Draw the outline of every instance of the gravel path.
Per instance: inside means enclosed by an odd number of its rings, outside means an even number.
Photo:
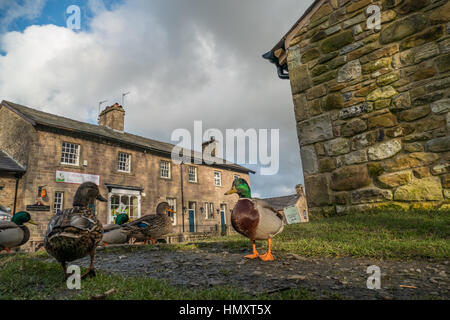
[[[258,259],[252,260],[243,259],[243,255],[248,254],[247,250],[239,252],[221,248],[220,245],[198,249],[173,251],[157,245],[152,247],[128,246],[117,248],[108,247],[108,251],[99,250],[96,255],[96,268],[105,272],[118,273],[123,275],[167,279],[174,285],[194,288],[221,285],[229,285],[237,287],[251,294],[262,293],[273,293],[296,287],[304,288],[320,299],[340,298],[351,299],[450,299],[448,275],[450,271],[449,261],[434,262],[420,261],[388,261],[372,259],[347,257],[337,258],[306,258],[295,254],[275,253],[277,259],[272,262],[263,262]],[[375,265],[381,268],[381,290],[369,290],[366,285],[367,279],[370,275],[366,273],[367,266]],[[89,259],[85,258],[74,263],[84,266],[88,266]]]

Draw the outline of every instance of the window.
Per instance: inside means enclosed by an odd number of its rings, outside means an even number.
[[[204,203],[205,213],[205,219],[214,219],[214,205],[215,204],[206,202]]]
[[[188,172],[189,174],[189,182],[197,182],[197,168],[192,166],[189,166]]]
[[[307,214],[305,209],[303,212],[304,219],[307,220]]]
[[[214,219],[214,205],[213,203],[209,203],[208,218],[210,219]]]
[[[66,142],[62,142],[62,151],[61,162],[62,164],[77,165],[79,164],[79,153],[80,145]]]
[[[167,198],[167,201],[171,207],[172,210],[175,211],[175,213],[168,213],[168,214],[172,221],[172,223],[175,227],[176,224],[176,198]]]
[[[55,192],[53,210],[54,214],[58,213],[58,210],[63,210],[64,200],[64,193],[62,192]]]
[[[221,172],[217,171],[214,171],[214,182],[215,186],[220,186],[222,185],[221,176]]]
[[[170,162],[162,160],[161,159],[160,168],[160,174],[161,178],[170,178]]]
[[[124,213],[129,216],[130,222],[140,217],[140,196],[129,194],[123,194],[117,193],[110,196],[110,214],[111,218],[110,221],[115,221],[115,219],[119,214]]]
[[[126,153],[119,152],[118,155],[118,171],[122,172],[126,172],[129,173],[130,171],[131,155]]]

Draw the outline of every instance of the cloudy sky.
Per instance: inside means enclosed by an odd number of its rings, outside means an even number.
[[[125,99],[125,131],[171,143],[171,133],[178,128],[193,130],[195,120],[203,120],[203,128],[234,129],[280,129],[280,172],[273,176],[251,175],[251,183],[254,196],[264,197],[286,195],[295,191],[295,185],[303,181],[289,81],[278,79],[275,67],[261,58],[290,28],[313,1],[283,0],[123,0],[119,1],[85,0],[0,0],[0,100],[8,100],[48,112],[91,123],[97,122],[99,100],[108,100],[108,105],[120,102],[122,92],[131,92]],[[67,20],[73,13],[65,10],[71,5],[77,5],[81,12],[81,29],[75,31],[67,28]],[[245,165],[257,171],[258,165]]]

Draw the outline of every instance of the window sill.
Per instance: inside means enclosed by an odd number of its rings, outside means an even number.
[[[81,169],[82,167],[82,166],[78,164],[73,164],[61,163],[60,162],[59,167],[66,168],[76,168]]]

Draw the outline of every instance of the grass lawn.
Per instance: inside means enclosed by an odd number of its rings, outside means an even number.
[[[275,237],[272,243],[273,251],[279,251],[307,256],[348,256],[395,259],[422,259],[441,260],[450,258],[450,212],[423,210],[407,211],[385,210],[359,213],[320,219],[309,223],[290,225],[286,226],[283,232]],[[250,241],[238,234],[227,237],[214,238],[198,242],[197,246],[206,246],[214,242],[222,242],[224,247],[230,249],[250,248]],[[266,247],[265,241],[258,241],[259,246]]]
[[[103,294],[114,287],[115,292],[107,297],[110,299],[133,300],[218,300],[281,299],[285,300],[290,299],[296,300],[313,299],[315,298],[304,289],[294,289],[270,295],[263,294],[254,296],[244,293],[240,289],[226,286],[221,286],[205,289],[190,289],[173,286],[163,280],[147,278],[127,277],[116,275],[107,275],[97,271],[97,277],[82,280],[82,290],[68,290],[63,279],[60,264],[45,262],[41,259],[48,257],[46,253],[41,252],[37,254],[28,254],[6,255],[0,256],[0,300],[7,300],[11,299],[20,300],[24,299],[29,300],[63,299],[84,300]]]
[[[450,258],[450,213],[434,211],[410,211],[406,212],[388,211],[378,212],[374,211],[317,220],[309,223],[287,226],[282,234],[278,235],[273,242],[273,252],[293,253],[305,256],[347,256],[398,259],[442,260]],[[203,299],[207,300],[222,299],[314,299],[313,295],[302,289],[289,290],[269,295],[252,296],[245,293],[239,288],[221,286],[205,289],[188,289],[173,286],[164,281],[147,278],[136,278],[105,274],[97,271],[97,277],[83,280],[81,290],[68,290],[62,278],[61,266],[43,260],[49,256],[43,251],[31,254],[0,255],[0,299],[86,299],[115,288],[116,292],[110,295],[111,299]],[[186,244],[165,245],[167,250],[189,250],[216,245],[219,241],[224,249],[232,250],[250,249],[250,241],[239,235],[233,235]],[[258,242],[259,246],[267,246],[262,242]]]

